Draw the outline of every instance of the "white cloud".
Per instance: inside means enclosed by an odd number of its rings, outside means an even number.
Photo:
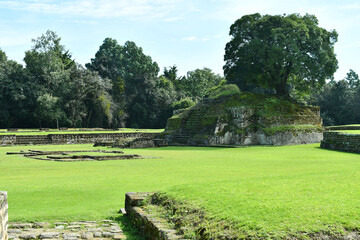
[[[133,19],[141,18],[142,19],[168,19],[171,17],[170,13],[174,10],[177,0],[173,1],[159,0],[131,0],[133,1],[121,0],[114,1],[112,0],[73,0],[65,1],[43,0],[6,0],[0,2],[0,8],[18,10],[35,12],[54,15],[54,14],[64,16],[76,16],[80,17],[82,16],[96,18],[112,18],[127,17]]]
[[[187,41],[193,41],[202,42],[209,41],[215,38],[217,38],[217,36],[211,37],[207,37],[199,38],[195,36],[188,36],[190,37],[185,37],[180,40]]]
[[[193,36],[188,36],[190,37],[185,37],[181,39],[184,41],[194,41],[198,40],[197,37]]]

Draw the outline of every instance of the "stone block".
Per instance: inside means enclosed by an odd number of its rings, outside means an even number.
[[[57,232],[44,232],[40,234],[39,237],[41,239],[50,239],[59,238],[59,233]]]
[[[7,228],[8,220],[8,207],[7,192],[0,192],[0,240],[7,240],[8,238]]]

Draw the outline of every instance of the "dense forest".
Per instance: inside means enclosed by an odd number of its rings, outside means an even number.
[[[120,127],[149,128],[163,128],[174,109],[188,107],[204,97],[207,90],[220,84],[224,79],[207,68],[190,71],[184,76],[178,76],[176,65],[165,68],[161,75],[158,65],[151,57],[144,54],[142,48],[129,41],[122,46],[114,39],[106,38],[93,59],[84,67],[76,63],[67,49],[61,43],[61,38],[52,31],[47,31],[46,33],[34,40],[32,48],[26,52],[24,57],[25,67],[12,60],[8,60],[6,54],[0,48],[0,128],[21,127],[31,128],[42,127],[95,127],[116,128]]]
[[[138,46],[134,42],[128,41],[121,45],[114,39],[106,38],[93,58],[84,67],[74,61],[69,50],[61,44],[61,38],[51,30],[34,40],[32,48],[25,52],[24,66],[8,58],[0,48],[0,128],[75,127],[93,127],[116,128],[121,127],[146,128],[164,128],[167,120],[175,109],[190,107],[216,89],[228,83],[234,83],[243,91],[251,91],[267,94],[276,94],[280,97],[289,98],[302,104],[317,105],[321,107],[321,113],[325,125],[360,123],[360,110],[356,103],[360,101],[360,84],[358,74],[351,70],[343,80],[324,81],[332,76],[337,67],[337,61],[333,49],[334,44],[337,40],[337,34],[317,27],[317,19],[313,15],[263,16],[256,14],[245,16],[235,22],[229,31],[233,38],[225,47],[225,64],[224,68],[225,78],[212,72],[208,67],[187,72],[186,76],[178,76],[176,65],[164,68],[161,74],[158,64]],[[292,30],[301,26],[302,29]],[[308,37],[303,37],[306,32]],[[301,42],[301,46],[296,45]]]

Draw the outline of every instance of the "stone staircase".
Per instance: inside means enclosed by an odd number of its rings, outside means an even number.
[[[185,144],[185,145],[188,144],[188,140],[192,137],[190,136],[192,135],[188,134],[180,133],[182,134],[177,134],[173,135],[172,142],[173,143],[182,145]]]
[[[200,122],[199,120],[201,116],[202,112],[201,110],[197,109],[193,109],[191,112],[189,117],[183,126],[182,125],[181,131],[173,135],[172,142],[172,144],[187,145],[189,144],[189,141],[193,135],[197,132],[200,126]]]
[[[52,142],[50,136],[46,135],[17,135],[16,138],[16,145],[36,145],[51,144]]]
[[[193,109],[189,117],[185,123],[184,127],[184,131],[187,132],[191,133],[195,133],[198,129],[200,125],[200,121],[201,115],[204,113],[199,109]]]

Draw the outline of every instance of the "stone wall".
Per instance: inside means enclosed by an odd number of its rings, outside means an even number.
[[[360,153],[360,134],[349,134],[337,132],[324,132],[324,138],[322,142],[321,140],[321,148],[323,148],[335,150],[345,151],[347,152]]]
[[[182,235],[178,234],[178,232],[170,227],[166,220],[154,214],[145,211],[141,207],[141,202],[147,197],[154,193],[144,192],[139,192],[137,193],[131,192],[125,194],[125,208],[126,212],[132,223],[141,233],[146,239],[151,240],[172,240],[185,239]]]
[[[89,144],[97,142],[108,142],[112,141],[114,142],[119,139],[134,138],[144,138],[153,139],[158,133],[151,133],[135,132],[133,133],[93,133],[71,134],[60,134],[38,135],[0,135],[0,146],[21,145],[27,145],[50,144]]]
[[[0,146],[8,146],[15,145],[16,143],[16,135],[0,135]]]
[[[8,207],[7,196],[7,192],[0,192],[0,240],[7,240],[8,238],[7,231],[8,213]]]
[[[108,142],[112,141],[116,141],[117,139],[136,138],[153,138],[158,134],[156,133],[94,133],[90,134],[49,134],[52,144],[86,144],[98,142],[103,141]]]
[[[228,132],[222,136],[216,136],[211,137],[209,141],[209,145],[271,145],[275,146],[290,145],[304,144],[315,143],[319,143],[323,138],[323,132],[312,132],[308,133],[302,132],[298,132],[298,133],[290,131],[284,132],[280,132],[273,135],[268,135],[260,130],[254,133],[243,134],[239,134],[231,132]]]

